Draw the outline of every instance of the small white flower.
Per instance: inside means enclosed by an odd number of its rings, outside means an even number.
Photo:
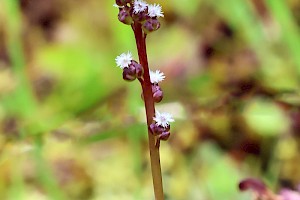
[[[134,11],[134,13],[137,13],[135,14],[145,11],[148,5],[145,1],[141,0],[135,0],[134,3],[134,7],[133,5]]]
[[[122,69],[126,68],[131,62],[131,60],[133,60],[131,52],[126,52],[128,53],[122,53],[121,55],[117,56],[115,60],[118,67],[120,67]]]
[[[167,113],[161,113],[158,111],[156,111],[155,116],[153,119],[156,123],[156,125],[161,126],[165,128],[167,128],[169,126],[170,122],[174,122],[175,121],[172,116],[171,114]]]
[[[154,5],[149,5],[148,8],[148,16],[153,17],[158,17],[156,18],[163,17],[164,17],[163,13],[162,8],[159,4],[152,4]]]
[[[165,78],[165,77],[164,73],[159,71],[160,70],[156,70],[155,72],[150,70],[150,79],[151,83],[156,84],[154,83],[158,83],[164,80]]]

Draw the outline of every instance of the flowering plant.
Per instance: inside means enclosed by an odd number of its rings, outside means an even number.
[[[147,56],[146,43],[146,38],[148,34],[157,30],[161,27],[158,18],[163,17],[162,7],[158,4],[149,4],[142,0],[116,0],[115,6],[119,9],[118,20],[126,25],[130,25],[134,33],[139,58],[139,62],[135,61],[132,56],[131,52],[123,53],[116,57],[115,59],[117,66],[123,70],[123,80],[130,81],[139,80],[142,88],[142,97],[144,101],[146,113],[148,130],[148,134],[150,155],[152,175],[154,188],[154,192],[156,200],[163,200],[164,198],[163,192],[159,150],[160,142],[162,140],[167,140],[170,135],[170,123],[175,121],[174,120],[170,113],[162,113],[158,111],[155,111],[155,103],[161,102],[163,98],[163,92],[159,84],[159,83],[165,79],[164,73],[159,70],[153,71],[149,69]]]

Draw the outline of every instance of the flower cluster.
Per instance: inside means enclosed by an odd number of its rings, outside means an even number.
[[[131,52],[127,52],[129,53],[122,53],[121,55],[117,56],[115,60],[118,67],[121,67],[119,68],[123,69],[123,79],[127,81],[132,81],[136,79],[137,78],[141,78],[143,75],[143,68],[139,63],[134,60],[133,60]]]
[[[127,25],[132,25],[133,31],[135,31],[138,26],[143,32],[145,38],[145,35],[156,30],[161,26],[158,20],[159,17],[163,17],[162,7],[157,4],[149,4],[142,0],[116,0],[115,7],[119,8],[118,20]],[[143,86],[145,82],[145,77],[144,70],[150,70],[149,71],[149,76],[147,82],[150,79],[152,93],[154,102],[157,103],[161,102],[163,98],[163,92],[159,84],[161,82],[165,79],[164,73],[159,70],[153,71],[148,69],[148,67],[143,66],[133,59],[131,52],[127,52],[117,56],[115,60],[118,67],[120,67],[123,71],[123,79],[127,81],[133,81],[137,78]],[[155,116],[153,118],[153,122],[150,126],[151,133],[156,136],[158,142],[161,140],[167,140],[170,135],[170,123],[175,121],[169,113],[161,113],[156,110]],[[142,98],[144,99],[143,93]]]
[[[158,4],[149,4],[146,2],[142,0],[116,0],[116,4],[113,5],[118,8],[119,8],[119,10],[118,19],[123,23],[129,25],[134,24],[132,23],[137,22],[141,24],[143,30],[146,34],[157,30],[160,28],[160,23],[158,20],[159,17],[164,17],[163,10],[162,12],[162,7]]]
[[[153,134],[157,136],[159,140],[166,140],[169,138],[170,134],[170,122],[174,122],[174,119],[173,119],[171,114],[167,113],[161,113],[158,111],[156,111],[154,119],[155,123],[153,123],[150,125],[150,129],[152,133]]]
[[[163,93],[161,87],[157,84],[160,82],[164,80],[165,78],[165,77],[164,73],[163,73],[158,70],[154,71],[156,72],[150,70],[149,73],[150,77],[150,81],[152,85],[152,88],[153,98],[156,103],[162,102],[161,101],[163,97]]]

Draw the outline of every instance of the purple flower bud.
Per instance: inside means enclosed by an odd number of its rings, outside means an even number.
[[[154,93],[159,90],[161,90],[160,86],[157,84],[152,84],[152,93]]]
[[[162,134],[165,130],[165,128],[161,126],[158,126],[154,123],[152,123],[149,128],[150,128],[151,131],[153,135],[158,135]]]
[[[252,178],[248,178],[244,180],[239,183],[239,188],[242,192],[243,191],[251,189],[255,191],[256,192],[261,195],[262,194],[264,194],[267,190],[267,188],[265,184],[261,181],[257,179]]]
[[[136,61],[132,60],[130,65],[134,67],[136,72],[136,76],[137,78],[141,78],[143,76],[144,70],[141,64],[137,63]]]
[[[161,101],[163,98],[163,92],[160,90],[158,90],[154,93],[153,94],[154,102],[157,103],[161,102]]]
[[[116,4],[119,6],[125,6],[129,3],[131,3],[131,0],[116,0]]]
[[[159,85],[157,84],[153,84],[152,86],[152,90],[153,96],[155,103],[159,103],[162,99],[163,97],[163,93]]]
[[[170,132],[168,131],[166,132],[164,132],[159,135],[159,140],[164,140],[164,141],[168,140],[168,139],[170,136]]]
[[[131,16],[132,10],[131,8],[127,7],[122,7],[124,8],[120,8],[120,10],[118,16],[119,21],[125,24],[130,25],[133,23],[133,20]]]
[[[143,31],[147,34],[154,31],[158,30],[160,27],[160,22],[158,20],[154,18],[155,19],[151,18],[148,18],[145,22],[142,27]]]
[[[132,65],[128,65],[130,66],[123,69],[123,79],[127,81],[132,81],[136,79],[136,73],[135,69]]]

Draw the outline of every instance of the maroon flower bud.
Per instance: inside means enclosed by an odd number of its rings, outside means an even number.
[[[157,103],[161,102],[161,101],[163,98],[163,92],[161,90],[157,90],[154,94],[153,92],[153,98],[155,103]]]
[[[160,27],[160,21],[159,23],[158,19],[157,19],[150,18],[146,20],[142,27],[143,31],[147,34],[154,31],[158,30]]]
[[[119,6],[125,6],[129,3],[131,3],[131,0],[116,0],[116,4]]]
[[[152,123],[149,128],[150,128],[151,131],[153,135],[158,135],[162,134],[165,130],[165,128],[161,126],[158,126],[154,123]]]
[[[124,8],[120,8],[120,10],[118,16],[119,21],[125,24],[130,25],[133,23],[133,20],[131,16],[132,10],[131,12],[132,8],[126,7],[122,7]]]
[[[152,90],[153,96],[155,103],[159,103],[162,99],[163,97],[163,93],[159,85],[157,84],[153,84],[152,86]]]
[[[170,136],[170,132],[168,131],[166,132],[164,132],[159,135],[159,140],[164,140],[164,141],[168,140],[168,139]]]
[[[152,84],[152,93],[154,93],[159,90],[161,90],[160,86],[157,84]]]
[[[132,65],[128,65],[130,66],[123,69],[123,79],[127,81],[132,81],[136,79],[136,73],[135,69]]]
[[[141,78],[143,76],[144,70],[141,64],[137,63],[136,61],[132,60],[130,65],[134,67],[136,72],[136,76],[137,78]]]
[[[244,180],[239,183],[239,188],[242,192],[243,191],[251,189],[255,191],[256,192],[261,195],[267,191],[267,188],[265,184],[261,181],[257,179],[252,178],[248,178]]]

